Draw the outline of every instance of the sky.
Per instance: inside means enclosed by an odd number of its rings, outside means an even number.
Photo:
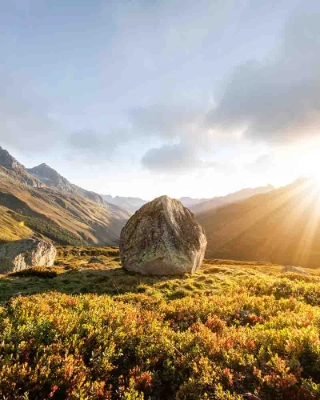
[[[45,162],[75,184],[98,193],[151,199],[164,194],[174,197],[189,196],[199,198],[207,198],[225,194],[244,188],[272,184],[277,187],[286,184],[307,173],[320,174],[320,2],[316,0],[154,0],[7,0],[0,5],[0,49],[1,53],[0,78],[0,144],[26,166],[31,167]]]

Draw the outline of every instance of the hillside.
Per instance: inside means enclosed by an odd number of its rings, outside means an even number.
[[[24,166],[20,163],[7,151],[0,146],[0,167],[2,167],[2,172],[8,175],[12,178],[17,180],[20,182],[33,187],[44,187],[45,185],[39,180],[28,173]]]
[[[34,233],[30,228],[26,227],[24,223],[20,221],[20,222],[15,219],[11,214],[9,209],[0,205],[0,243],[9,241],[18,240],[24,238],[33,237]]]
[[[94,192],[86,190],[70,182],[56,171],[46,164],[44,163],[38,166],[31,168],[25,170],[35,178],[40,181],[45,185],[56,189],[62,192],[64,192],[82,196],[97,203],[105,207],[110,211],[125,219],[128,217],[127,211],[116,205],[111,202],[109,202],[100,195]]]
[[[194,203],[191,203],[189,207],[195,214],[199,214],[213,209],[225,205],[243,200],[257,194],[265,193],[269,192],[275,188],[271,185],[264,186],[255,188],[246,188],[241,190],[224,196],[216,197],[202,201],[198,201]]]
[[[320,310],[320,276],[318,271],[306,270],[308,276],[282,272],[282,266],[260,263],[217,260],[205,260],[201,270],[192,275],[169,277],[144,276],[126,273],[119,265],[118,248],[59,247],[55,268],[44,269],[38,268],[0,276],[0,398],[9,400],[38,399],[78,399],[99,400],[105,399],[122,400],[275,400],[316,400],[320,398],[320,361],[319,338]],[[91,256],[99,257],[104,264],[88,264]]]
[[[319,198],[320,188],[310,180],[301,179],[290,185],[264,194],[257,195],[243,201],[218,208],[198,215],[197,219],[204,227],[208,238],[207,256],[215,258],[226,258],[242,260],[264,260],[286,264],[303,265],[314,267],[320,267],[320,234],[319,225],[320,207]]]
[[[79,244],[83,243],[96,244],[113,244],[117,243],[120,231],[129,216],[129,214],[117,207],[99,203],[72,191],[62,190],[48,186],[42,181],[32,175],[5,150],[0,149],[0,205],[8,210],[2,209],[3,214],[0,220],[5,226],[0,237],[1,242],[24,237],[27,233],[25,226],[30,228],[32,235],[46,237],[59,244]]]

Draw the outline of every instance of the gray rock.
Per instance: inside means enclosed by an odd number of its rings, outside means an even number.
[[[24,239],[12,242],[0,246],[0,272],[14,272],[36,266],[43,266],[48,267],[53,265],[56,254],[56,249],[52,244],[44,241],[31,239]]]
[[[203,228],[196,222],[192,213],[188,209],[184,207],[180,201],[165,196],[161,196],[141,207],[129,220],[122,230],[120,237],[120,251],[122,266],[129,271],[139,272],[144,275],[179,275],[190,272],[196,271],[200,266],[203,260],[207,242]]]
[[[88,262],[89,264],[94,263],[104,264],[104,261],[100,258],[94,256],[90,258]]]
[[[304,269],[300,267],[287,265],[288,266],[284,266],[282,270],[282,273],[291,272],[297,273],[304,274],[306,275],[307,273]]]

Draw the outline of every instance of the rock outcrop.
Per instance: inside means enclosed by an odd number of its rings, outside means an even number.
[[[122,265],[125,269],[147,275],[180,275],[189,272],[195,272],[200,266],[204,257],[207,241],[203,228],[196,222],[193,215],[188,209],[184,207],[180,201],[165,196],[161,196],[141,207],[129,220],[122,230],[120,237],[120,252]]]
[[[19,171],[24,169],[24,168],[15,158],[10,155],[10,153],[1,147],[0,148],[0,165],[7,169]]]
[[[0,273],[9,272],[14,272],[35,266],[43,266],[48,267],[53,265],[56,254],[56,249],[51,243],[43,241],[31,239],[24,239],[11,242],[0,246]]]
[[[88,264],[104,264],[104,262],[101,258],[97,257],[93,256],[95,257],[92,257],[89,259]]]
[[[307,272],[302,268],[297,266],[286,265],[288,266],[284,266],[282,270],[282,273],[292,272],[293,273],[305,274],[306,276]]]

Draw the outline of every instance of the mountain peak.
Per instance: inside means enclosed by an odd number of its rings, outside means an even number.
[[[40,180],[36,179],[31,175],[27,172],[26,168],[13,157],[8,151],[4,149],[0,146],[0,166],[6,169],[8,173],[16,179],[25,184],[35,187],[39,187],[44,186]]]
[[[33,168],[45,168],[52,169],[49,165],[45,163],[42,163],[37,166]]]
[[[56,171],[47,164],[46,163],[42,163],[30,169],[30,171],[32,171],[36,173],[45,172],[53,172],[58,175],[59,175],[57,171]]]
[[[39,165],[28,170],[29,173],[41,181],[48,186],[54,188],[63,192],[67,192],[83,196],[101,205],[106,205],[102,197],[96,193],[88,191],[69,182],[66,178],[61,175],[55,170],[45,163]]]
[[[28,172],[50,186],[53,186],[62,190],[70,190],[71,186],[72,186],[70,182],[65,178],[61,176],[58,172],[45,163],[43,163],[35,167],[28,169]]]
[[[24,168],[8,151],[4,149],[0,146],[0,165],[5,168],[7,169],[14,170],[19,170]]]

